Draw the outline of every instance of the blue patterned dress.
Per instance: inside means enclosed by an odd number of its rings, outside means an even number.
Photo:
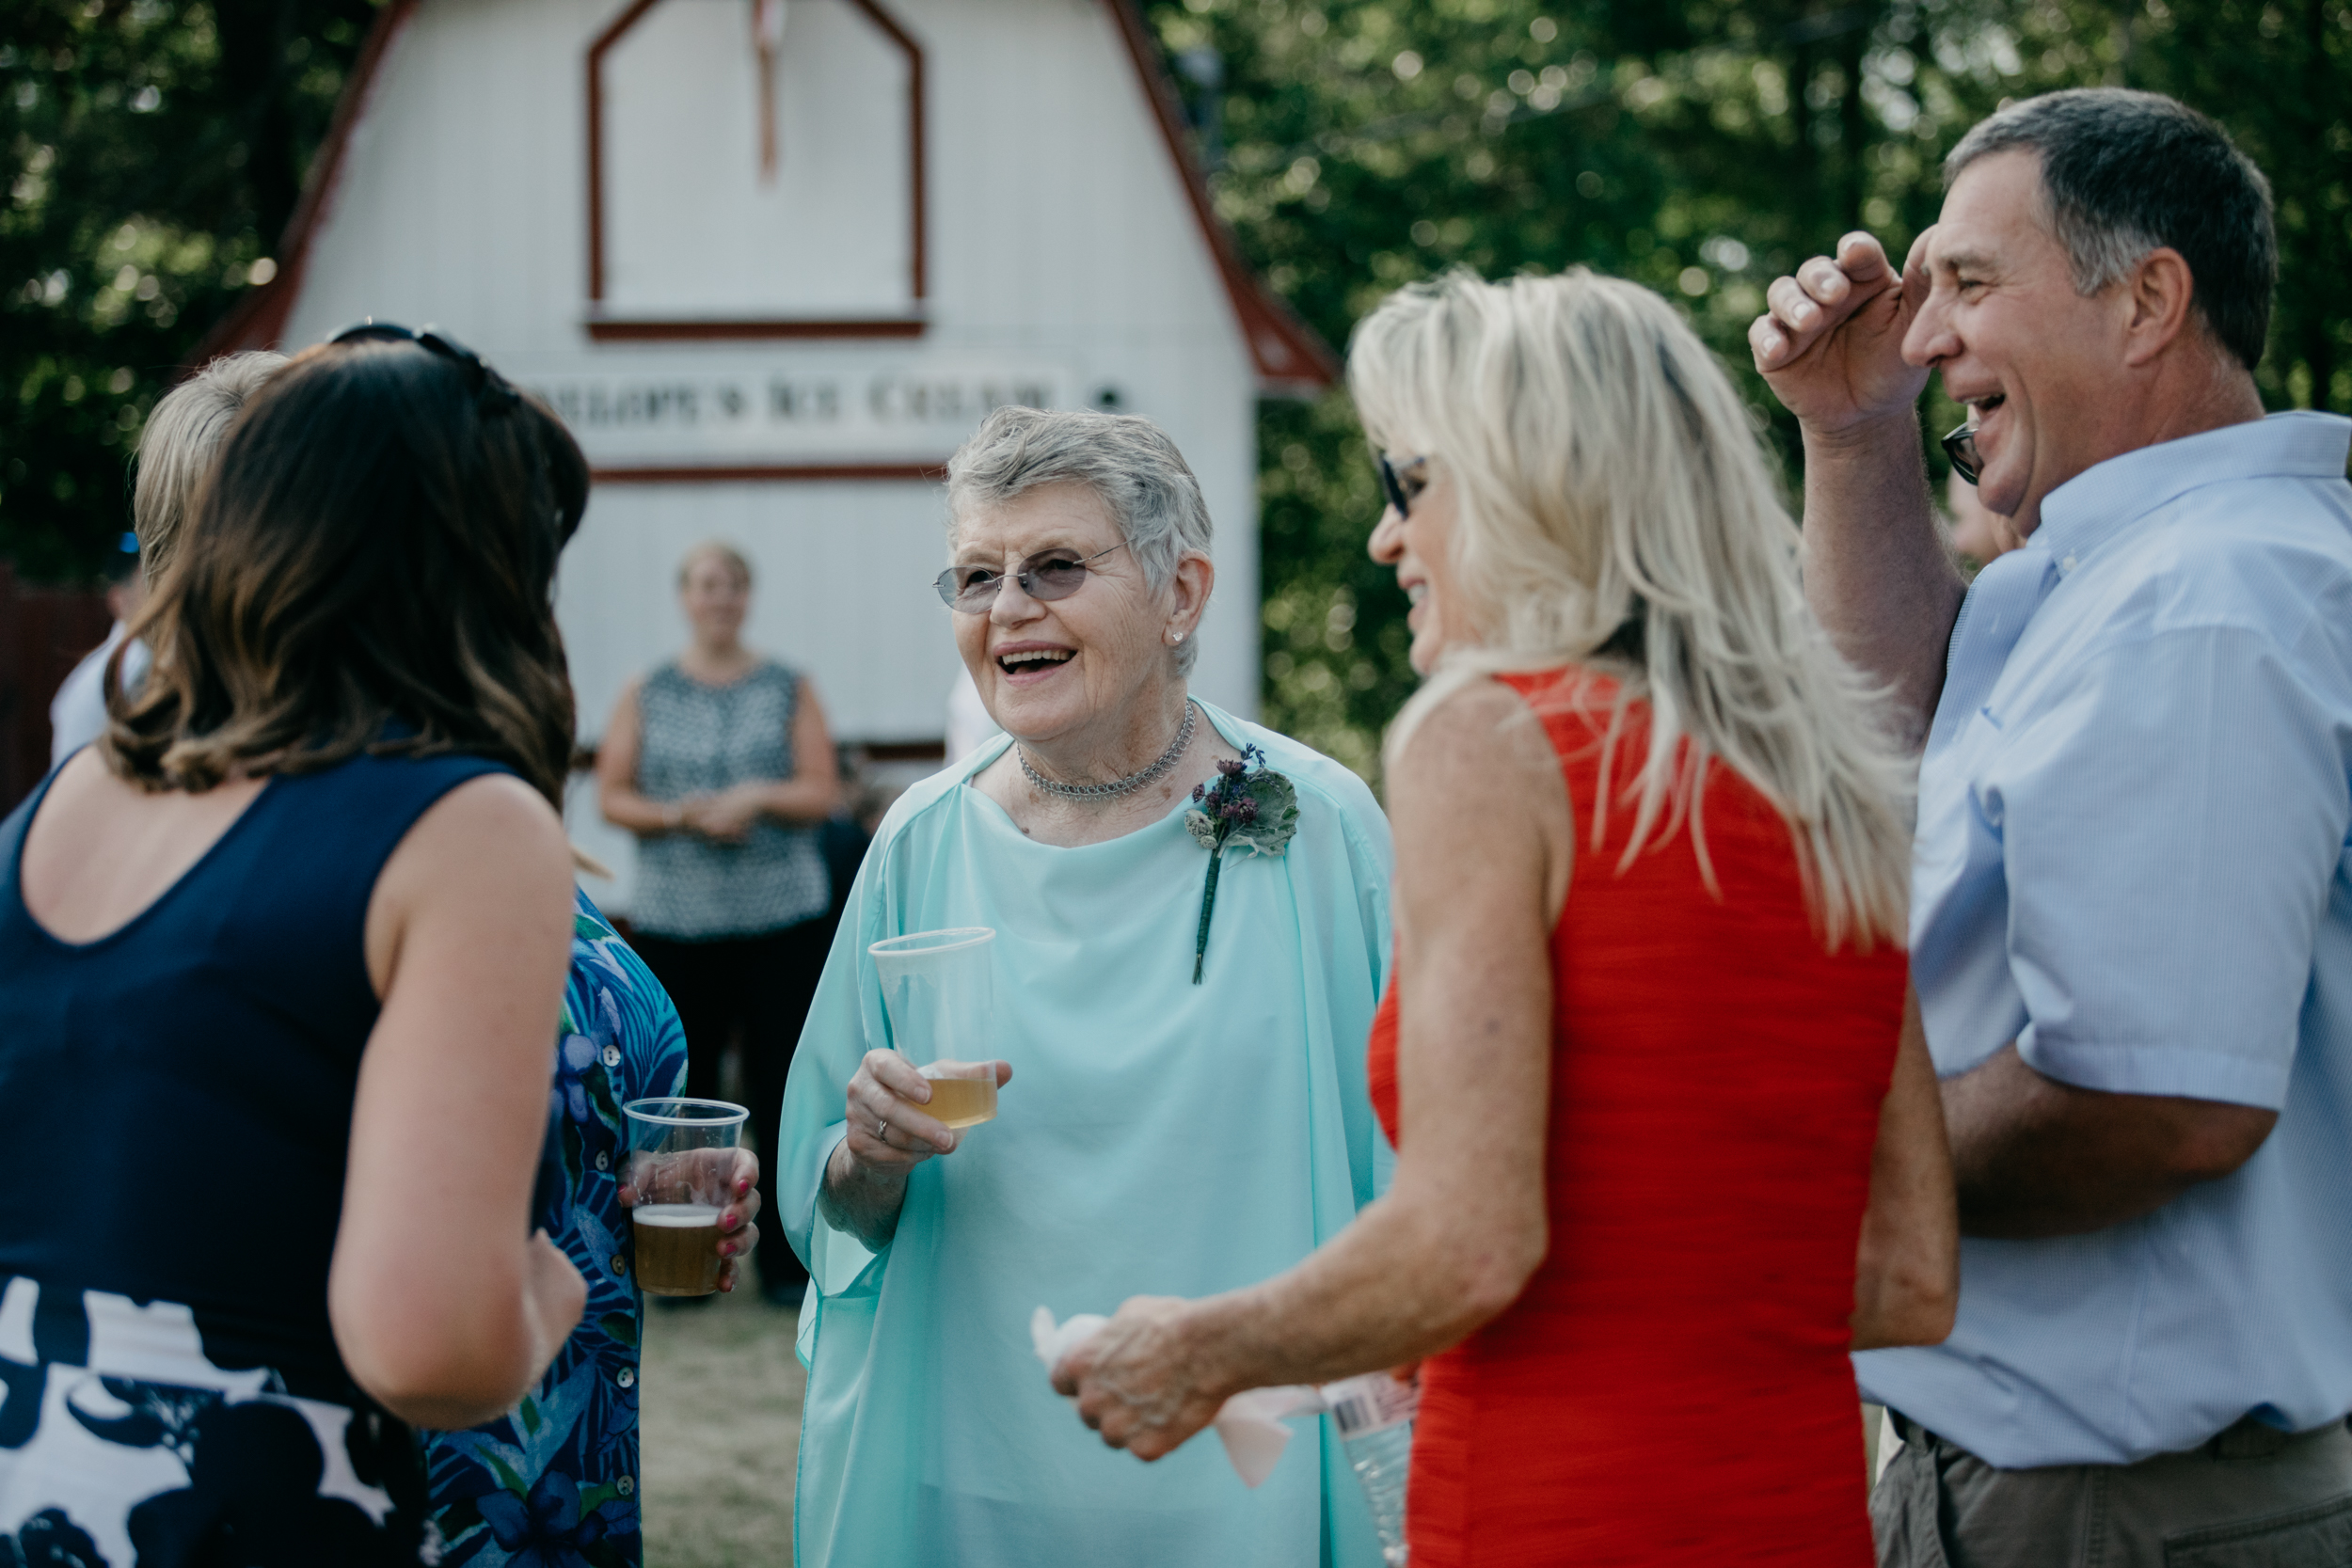
[[[466,1432],[424,1433],[432,1509],[443,1543],[443,1568],[636,1568],[643,1559],[638,1487],[638,1386],[643,1299],[632,1275],[628,1216],[618,1201],[616,1178],[625,1147],[621,1105],[634,1099],[676,1095],[685,1074],[688,1050],[676,1013],[660,987],[584,894],[580,894],[550,1112],[562,1177],[539,1218],[589,1282],[586,1313],[537,1387],[512,1415]]]

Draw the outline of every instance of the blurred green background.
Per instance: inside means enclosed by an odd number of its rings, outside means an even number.
[[[1745,366],[1744,331],[1768,280],[1855,226],[1877,230],[1898,255],[1938,208],[1940,158],[1969,124],[2009,99],[2064,86],[2116,84],[2170,91],[2222,120],[2275,183],[2284,276],[2261,385],[2274,406],[2352,407],[2352,0],[1146,0],[1144,10],[1175,68],[1218,208],[1276,288],[1336,346],[1386,291],[1454,264],[1492,274],[1581,264],[1639,279],[1678,302],[1736,369],[1764,423],[1793,460],[1786,421]],[[0,220],[0,553],[35,579],[66,581],[96,571],[127,519],[126,461],[145,412],[241,291],[272,276],[272,251],[375,7],[367,0],[10,0],[0,32],[0,126],[8,182]],[[1410,687],[1401,595],[1361,550],[1378,505],[1360,436],[1343,394],[1267,406],[1261,423],[1266,720],[1375,777],[1379,733]],[[1929,430],[1958,421],[1949,407],[1929,408]]]

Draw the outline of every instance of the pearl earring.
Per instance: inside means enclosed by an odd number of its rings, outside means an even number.
[[[1170,641],[1174,644],[1181,644],[1184,641],[1186,634],[1183,631],[1179,630],[1172,633]]]

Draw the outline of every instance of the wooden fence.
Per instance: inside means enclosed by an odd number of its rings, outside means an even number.
[[[103,592],[24,586],[9,564],[0,561],[0,814],[13,809],[40,781],[48,769],[51,739],[49,706],[58,686],[82,657],[104,641],[112,623]]]

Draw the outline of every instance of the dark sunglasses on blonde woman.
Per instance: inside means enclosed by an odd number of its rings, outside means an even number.
[[[1385,452],[1375,452],[1375,464],[1383,493],[1388,504],[1403,518],[1410,515],[1410,501],[1427,488],[1426,457],[1412,458],[1394,465]]]

